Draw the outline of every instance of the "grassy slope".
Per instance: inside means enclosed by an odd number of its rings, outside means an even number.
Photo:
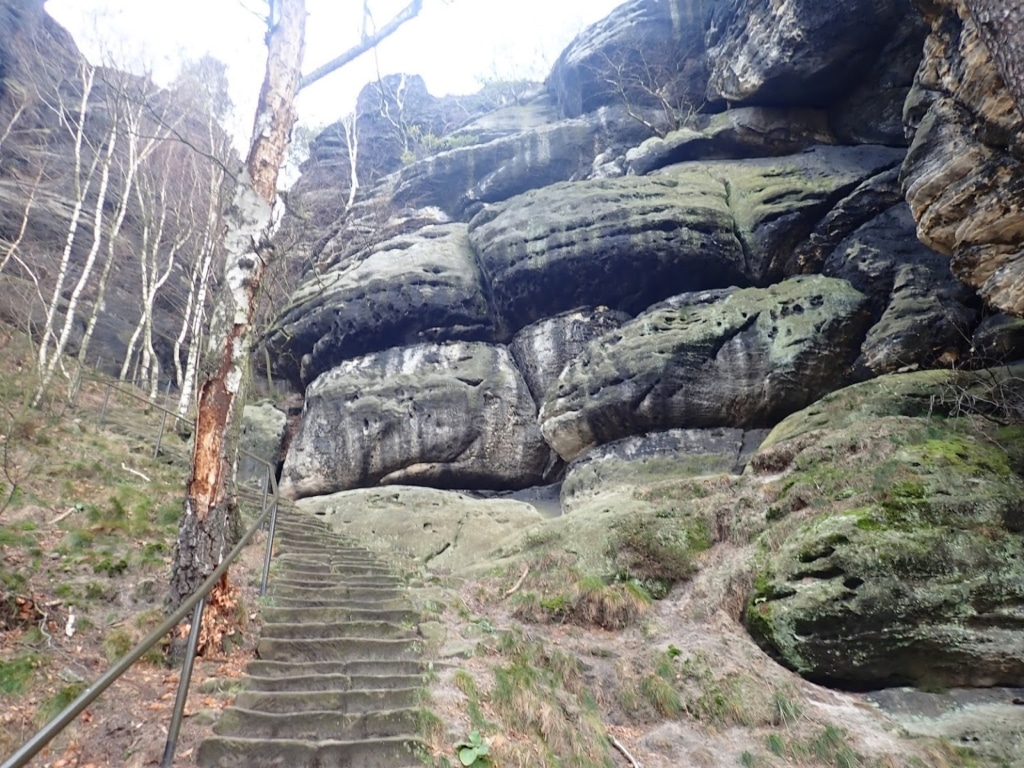
[[[97,426],[105,392],[102,384],[86,381],[73,408],[65,405],[64,381],[57,384],[49,400],[36,410],[24,405],[32,386],[32,350],[23,336],[0,326],[0,505],[0,568],[0,757],[8,755],[163,619],[166,580],[173,550],[187,468],[187,444],[172,431],[165,439],[160,457],[152,457],[162,413],[124,395],[111,399],[103,428]],[[89,709],[70,730],[54,742],[53,753],[88,764],[143,764],[161,751],[178,671],[167,668],[159,646]],[[220,667],[240,668],[240,660],[224,658],[201,665],[190,711],[222,706],[226,697],[208,690],[219,686],[202,682]],[[239,569],[235,576],[251,589],[252,567]],[[196,736],[187,730],[183,738],[184,754]]]

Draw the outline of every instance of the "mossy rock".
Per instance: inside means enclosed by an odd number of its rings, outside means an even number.
[[[754,472],[785,471],[777,480],[778,498],[768,515],[777,521],[764,537],[744,620],[751,633],[774,657],[814,681],[859,688],[909,684],[924,686],[1024,685],[1024,541],[1024,479],[1014,470],[1013,452],[992,438],[1001,432],[1007,445],[1022,436],[974,415],[951,419],[943,393],[979,391],[989,376],[929,372],[885,377],[838,392],[781,422],[753,461]]]

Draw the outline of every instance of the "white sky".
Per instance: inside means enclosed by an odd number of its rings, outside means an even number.
[[[422,13],[379,46],[376,58],[371,53],[302,92],[298,104],[300,122],[316,125],[330,123],[350,112],[360,88],[379,74],[402,72],[423,76],[432,95],[478,91],[481,77],[542,79],[562,49],[582,27],[603,17],[624,0],[426,0]],[[227,63],[236,113],[232,128],[246,144],[265,63],[263,16],[266,4],[259,0],[47,0],[45,9],[72,33],[83,52],[97,64],[105,55],[123,68],[151,70],[158,82],[166,83],[176,75],[180,61],[209,53]],[[362,0],[308,0],[306,72],[329,60],[359,40]],[[383,24],[408,0],[372,0],[376,23]]]

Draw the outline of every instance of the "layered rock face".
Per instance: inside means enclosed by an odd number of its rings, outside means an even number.
[[[954,273],[994,306],[1017,315],[1024,314],[1024,195],[1019,181],[1024,171],[1024,100],[1006,87],[1004,77],[1019,76],[1019,50],[1017,70],[993,56],[976,16],[988,3],[947,0],[922,5],[931,28],[913,91],[905,107],[914,138],[903,169],[903,185],[923,242],[950,257]],[[1008,3],[992,27],[1020,30],[1020,9],[1015,5]],[[1013,57],[1006,48],[1003,59]]]
[[[262,341],[274,375],[306,395],[302,419],[284,464],[282,486],[297,497],[393,483],[502,492],[565,479],[561,500],[568,515],[605,486],[670,472],[682,476],[742,471],[763,435],[837,390],[885,374],[961,364],[982,352],[1011,358],[1022,351],[1019,323],[987,310],[975,290],[949,272],[973,247],[955,245],[972,226],[953,223],[974,204],[963,191],[990,170],[1020,182],[1014,167],[967,152],[955,184],[936,158],[951,147],[935,115],[955,102],[935,94],[942,78],[970,79],[929,62],[940,31],[960,46],[969,21],[933,26],[925,62],[921,50],[929,26],[907,1],[887,0],[800,1],[786,4],[633,0],[579,35],[558,59],[544,91],[523,92],[516,102],[450,127],[438,151],[367,180],[351,208],[344,204],[350,174],[339,151],[328,175],[322,153],[291,197],[293,212],[284,225],[306,267],[304,281]],[[872,626],[917,621],[912,613],[898,620],[877,606],[912,579],[928,580],[927,566],[905,565],[931,542],[881,533],[896,554],[871,570],[858,564],[877,543],[852,530],[903,530],[893,517],[816,522],[761,566],[767,586],[747,615],[750,630],[781,660],[811,677],[861,687],[907,679],[992,683],[1024,678],[993,655],[970,681],[947,670],[983,657],[980,647],[997,636],[981,632],[902,677],[881,634],[864,630],[864,650],[840,659],[827,629],[851,589],[864,597],[852,615]],[[964,530],[950,554],[964,573],[989,569],[978,536],[1008,512],[1001,501],[956,528],[961,507],[920,510],[934,530]],[[924,438],[895,459],[930,467],[914,480],[928,494],[966,494],[967,485],[945,475]],[[762,472],[798,471],[805,443],[776,437],[755,459]],[[917,650],[950,649],[953,617],[928,623]],[[1004,103],[998,89],[978,101],[1013,154]],[[977,615],[982,623],[1018,598],[1009,590],[962,594],[995,602]],[[1006,227],[978,224],[987,238],[1020,248],[1008,201]],[[805,564],[819,561],[828,589],[804,590]],[[904,101],[915,129],[909,155],[902,122]],[[1019,480],[1001,477],[998,493],[1014,497]],[[1006,522],[998,546],[1010,547],[1018,529]],[[439,104],[423,98],[425,126]],[[893,440],[907,423],[885,422]],[[969,82],[980,93],[996,83]]]

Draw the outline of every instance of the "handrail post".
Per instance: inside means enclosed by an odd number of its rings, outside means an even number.
[[[269,571],[276,526],[276,521],[278,510],[278,499],[276,494],[272,503],[266,549],[264,559],[263,570],[259,595],[261,597],[265,596],[269,575]]]
[[[174,708],[160,768],[171,768],[189,690],[197,648],[200,631],[202,616],[206,600],[205,595],[195,604],[186,652],[180,676]]]
[[[168,415],[166,411],[163,411],[161,423],[157,438],[153,456],[154,461],[159,458],[160,450],[162,444],[162,440],[164,435],[167,418]]]
[[[112,387],[111,383],[108,382],[106,386],[104,399],[99,418],[97,424],[97,428],[102,428],[107,410],[109,399],[111,395]]]
[[[266,511],[267,507],[267,503],[271,480],[270,477],[271,468],[269,462],[266,465],[261,505],[261,513]]]

